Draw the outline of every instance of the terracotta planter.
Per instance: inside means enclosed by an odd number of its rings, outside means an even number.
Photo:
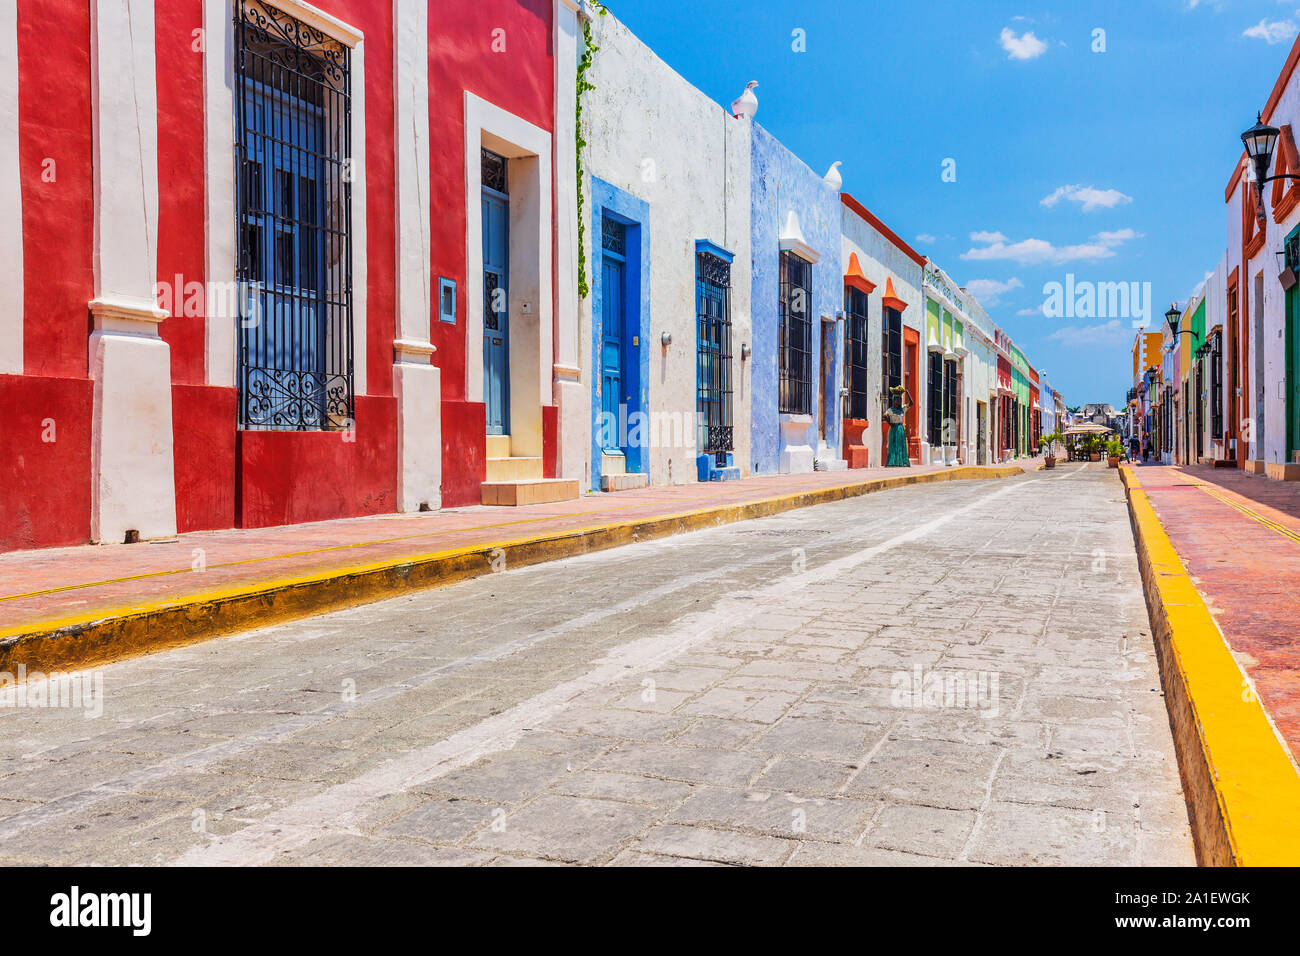
[[[1093,452],[1089,454],[1089,461],[1096,462],[1100,461],[1100,452]]]
[[[1049,456],[1044,459],[1044,467],[1047,469],[1054,469],[1056,462],[1055,458]]]
[[[1108,456],[1107,460],[1109,468],[1117,468],[1123,456]]]

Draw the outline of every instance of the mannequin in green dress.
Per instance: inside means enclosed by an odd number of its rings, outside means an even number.
[[[899,387],[890,391],[884,417],[890,428],[886,467],[910,467],[910,461],[907,450],[907,437],[905,421],[906,412],[913,404],[909,394],[905,388]]]

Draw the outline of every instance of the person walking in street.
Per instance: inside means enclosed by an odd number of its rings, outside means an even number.
[[[1145,441],[1143,448],[1143,462],[1146,463],[1151,455],[1152,449],[1149,437]]]
[[[1132,461],[1136,461],[1139,453],[1140,441],[1137,435],[1131,435],[1129,441],[1129,459]]]

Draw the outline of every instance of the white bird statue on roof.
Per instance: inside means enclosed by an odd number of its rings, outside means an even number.
[[[842,161],[835,161],[824,176],[824,181],[832,188],[837,191],[841,190],[843,184],[842,177],[838,169],[842,165]]]
[[[734,118],[744,117],[752,120],[758,108],[758,101],[753,91],[758,85],[758,81],[750,81],[739,98],[732,102],[730,109]]]

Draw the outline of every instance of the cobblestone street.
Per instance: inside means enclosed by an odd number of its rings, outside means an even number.
[[[0,712],[0,852],[7,863],[366,864],[947,864],[1192,865],[1194,854],[1121,485],[1105,465],[1070,465],[1011,479],[914,486],[528,568],[103,667],[103,716],[31,707]]]

